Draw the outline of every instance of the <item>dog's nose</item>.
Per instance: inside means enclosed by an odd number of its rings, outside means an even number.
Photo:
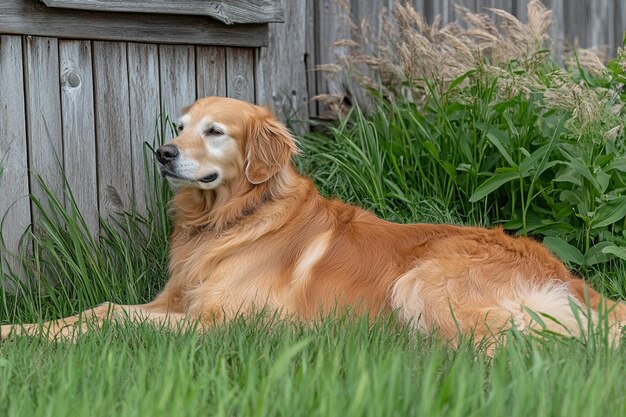
[[[165,164],[170,162],[178,156],[179,152],[175,145],[168,144],[159,147],[156,152],[157,154],[157,159],[161,164]]]

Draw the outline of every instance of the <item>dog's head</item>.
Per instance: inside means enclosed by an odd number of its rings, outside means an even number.
[[[209,97],[198,100],[189,107],[184,109],[177,125],[178,136],[166,144],[156,149],[162,175],[176,187],[193,187],[208,190],[215,189],[241,179],[253,184],[264,183],[289,164],[291,158],[297,151],[297,146],[288,131],[267,109],[238,100],[220,97]]]

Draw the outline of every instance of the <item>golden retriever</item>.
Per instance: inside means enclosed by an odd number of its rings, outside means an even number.
[[[381,219],[363,209],[320,196],[311,180],[297,173],[290,160],[298,150],[293,138],[267,109],[229,98],[207,97],[182,110],[177,137],[156,151],[162,174],[177,191],[171,203],[174,223],[170,253],[169,280],[160,294],[148,304],[132,306],[107,303],[75,316],[41,324],[2,326],[1,336],[45,333],[52,337],[69,337],[112,318],[153,322],[173,327],[191,323],[203,328],[265,306],[282,316],[313,320],[346,307],[355,314],[372,316],[395,312],[399,320],[422,332],[436,331],[444,340],[455,341],[460,334],[473,334],[476,341],[497,337],[501,330],[514,327],[523,332],[538,327],[537,314],[544,314],[543,326],[562,334],[578,334],[581,320],[593,320],[601,303],[609,308],[609,322],[616,336],[626,313],[626,305],[609,301],[580,280],[540,244],[528,238],[510,238],[502,230],[435,224],[395,224]],[[570,303],[592,312],[577,318]]]

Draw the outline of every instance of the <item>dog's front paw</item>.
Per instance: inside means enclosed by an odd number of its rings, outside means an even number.
[[[13,325],[2,325],[0,328],[0,343],[9,339],[10,336],[14,333],[14,329]]]

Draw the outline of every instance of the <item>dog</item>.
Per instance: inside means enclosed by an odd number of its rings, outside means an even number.
[[[626,305],[606,299],[573,274],[541,244],[527,237],[512,238],[499,229],[433,224],[397,224],[382,220],[364,209],[320,196],[312,181],[296,172],[290,160],[299,150],[292,136],[268,109],[230,98],[206,97],[185,108],[177,126],[177,137],[156,150],[161,172],[176,192],[171,203],[174,225],[171,239],[168,283],[154,300],[144,305],[118,305],[107,303],[74,316],[40,324],[2,325],[1,336],[46,334],[51,338],[70,338],[113,319],[155,323],[173,328],[191,327],[203,329],[265,307],[282,317],[315,320],[345,308],[357,316],[375,317],[380,314],[393,314],[402,323],[422,333],[432,332],[454,344],[464,335],[472,335],[475,341],[500,340],[503,331],[513,328],[523,333],[542,328],[568,335],[577,335],[605,304],[610,326],[616,335],[626,317]],[[579,306],[584,314],[577,314],[571,305]]]

